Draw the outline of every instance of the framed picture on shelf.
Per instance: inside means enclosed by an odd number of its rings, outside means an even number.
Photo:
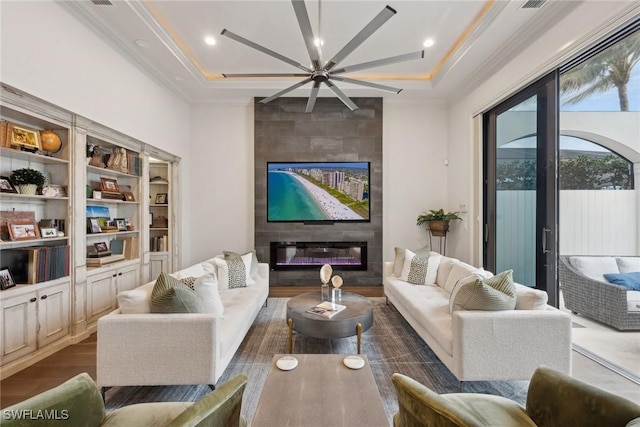
[[[101,233],[102,231],[101,227],[99,223],[98,218],[88,218],[87,221],[88,222],[87,231],[90,233]]]
[[[5,267],[5,268],[0,269],[0,290],[3,290],[16,286],[15,282],[10,272],[9,268]]]
[[[99,242],[94,244],[95,249],[98,254],[109,251],[109,249],[106,243],[104,242]]]
[[[115,226],[117,227],[118,231],[127,231],[127,229],[126,222],[124,218],[115,218],[114,221]]]
[[[119,193],[120,191],[118,184],[116,179],[108,178],[101,177],[101,185],[102,191],[115,193]]]
[[[57,229],[55,228],[42,228],[41,226],[40,230],[42,238],[50,238],[57,237]]]
[[[168,194],[166,193],[157,193],[155,199],[155,204],[167,204],[168,202]]]
[[[38,131],[14,125],[10,125],[9,130],[9,137],[10,143],[12,147],[16,147],[23,148],[29,151],[36,151],[41,149],[40,135]]]
[[[17,241],[22,240],[30,240],[40,238],[40,233],[38,227],[35,223],[26,223],[22,224],[18,223],[8,223],[8,227],[9,233],[11,240]]]
[[[17,193],[17,191],[13,185],[11,183],[9,178],[10,177],[0,176],[0,191],[4,193]]]
[[[123,192],[124,200],[126,201],[135,202],[135,198],[133,192],[128,191],[124,191],[126,192]]]

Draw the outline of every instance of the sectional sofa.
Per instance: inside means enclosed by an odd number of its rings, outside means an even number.
[[[386,297],[454,375],[461,381],[494,380],[528,380],[538,366],[543,364],[565,373],[571,373],[571,322],[570,315],[548,305],[546,292],[515,284],[517,297],[514,309],[498,311],[470,310],[450,310],[450,296],[457,282],[474,273],[486,275],[484,271],[455,259],[442,256],[435,274],[435,283],[430,285],[418,285],[402,280],[397,270],[394,275],[394,262],[384,262],[384,292]]]
[[[259,263],[251,269],[252,284],[235,289],[214,289],[223,305],[223,313],[150,313],[151,295],[155,281],[118,295],[119,308],[98,320],[97,343],[97,385],[103,389],[116,386],[207,384],[213,388],[233,357],[260,310],[266,303],[269,290],[269,264]],[[176,279],[209,277],[213,273],[216,278],[215,287],[221,275],[213,258],[172,274]]]

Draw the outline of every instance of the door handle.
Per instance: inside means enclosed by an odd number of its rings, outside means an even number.
[[[552,230],[545,227],[543,227],[542,232],[542,250],[544,254],[550,253],[552,252],[551,250],[547,250],[547,237],[548,237],[547,233],[550,233]]]

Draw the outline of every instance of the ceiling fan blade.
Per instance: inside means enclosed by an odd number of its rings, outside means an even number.
[[[292,0],[292,4],[301,30],[307,50],[309,54],[314,70],[319,70],[321,67],[319,50],[315,43],[315,39],[304,0]]]
[[[265,104],[281,96],[302,86],[312,81],[311,77],[309,77],[304,80],[293,85],[267,98],[263,99],[258,102]]]
[[[247,78],[245,77],[254,78],[259,78],[266,77],[264,78],[273,77],[308,77],[308,74],[283,73],[260,73],[246,74],[228,73],[224,73],[221,75],[225,78]]]
[[[383,10],[350,41],[326,64],[325,69],[328,71],[343,60],[349,55],[387,21],[397,13],[394,9],[387,5]]]
[[[358,109],[357,105],[350,100],[341,90],[330,81],[326,81],[325,83],[344,104],[352,111],[358,110]]]
[[[313,88],[312,89],[306,106],[305,113],[311,113],[313,110],[317,97],[317,96],[321,82],[314,82]]]
[[[375,67],[403,62],[411,60],[424,58],[424,50],[415,52],[382,59],[367,62],[353,65],[331,71],[331,75],[336,74],[347,73]]]
[[[262,52],[268,55],[294,66],[306,72],[310,73],[313,71],[301,64],[278,53],[271,50],[227,30],[228,29],[223,29],[221,34],[247,46]]]
[[[332,76],[331,79],[333,80],[342,81],[348,83],[365,86],[397,94],[403,90],[401,89],[392,87],[374,83],[360,80],[341,77],[336,76]]]

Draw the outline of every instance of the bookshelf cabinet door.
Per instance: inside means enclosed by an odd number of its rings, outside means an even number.
[[[7,299],[2,302],[2,318],[3,322],[1,345],[1,357],[3,365],[35,351],[37,347],[36,330],[36,318],[37,296],[35,292],[26,294]]]
[[[102,316],[116,309],[116,283],[117,273],[115,269],[90,276],[87,279],[87,309],[88,323],[94,323]]]
[[[161,272],[170,273],[169,266],[169,257],[168,253],[155,253],[151,252],[150,259],[151,281],[157,278]]]
[[[38,292],[38,347],[40,348],[49,344],[69,334],[70,318],[70,282],[49,287]]]
[[[127,291],[135,288],[141,285],[140,280],[140,265],[134,265],[134,266],[119,268],[117,274],[117,292]]]

